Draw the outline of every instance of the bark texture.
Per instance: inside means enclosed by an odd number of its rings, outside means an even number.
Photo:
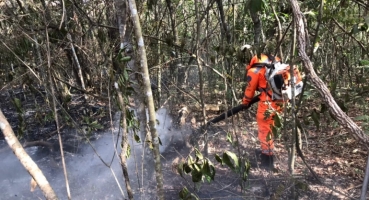
[[[127,162],[128,142],[128,136],[126,118],[126,107],[123,98],[122,92],[119,90],[118,83],[116,83],[116,88],[118,95],[118,100],[121,107],[122,123],[122,140],[121,144],[122,150],[120,154],[121,164],[123,175],[125,181],[128,197],[130,200],[134,199],[132,188],[130,182],[128,169]]]
[[[308,75],[311,81],[321,95],[323,101],[328,107],[330,111],[340,125],[341,125],[348,129],[350,133],[352,133],[353,137],[361,143],[367,146],[369,143],[369,138],[357,124],[344,112],[341,109],[334,99],[329,90],[325,84],[317,75],[314,70],[312,63],[307,55],[306,50],[306,35],[304,21],[303,17],[304,17],[296,0],[290,0],[296,24],[298,46],[299,46],[298,50],[298,54],[300,57]]]
[[[115,88],[117,92],[118,97],[118,101],[120,105],[121,109],[122,123],[122,140],[121,144],[122,150],[120,154],[121,166],[128,196],[130,200],[134,199],[133,193],[129,177],[129,173],[127,163],[127,154],[129,145],[128,142],[128,135],[126,119],[126,104],[123,98],[123,95],[119,87],[117,81],[115,84]],[[114,0],[117,11],[117,17],[118,21],[119,33],[121,44],[121,50],[125,47],[124,43],[126,32],[127,12],[127,8],[126,1]],[[125,71],[125,67],[121,65],[122,71]]]
[[[163,177],[161,163],[160,158],[159,145],[159,141],[158,134],[156,128],[156,116],[153,97],[149,75],[146,53],[144,42],[142,34],[141,27],[137,10],[135,0],[129,0],[129,7],[131,12],[131,16],[134,26],[135,33],[137,41],[139,57],[140,59],[141,71],[143,78],[144,88],[144,92],[146,95],[147,104],[149,116],[149,124],[153,146],[153,150],[155,166],[157,189],[157,195],[159,200],[164,200],[163,181]]]
[[[1,110],[0,111],[0,127],[9,146],[12,150],[13,152],[20,161],[21,163],[36,182],[42,191],[46,199],[50,200],[54,200],[58,199],[58,198],[44,175],[37,165],[32,159],[25,151],[15,135],[11,127]]]

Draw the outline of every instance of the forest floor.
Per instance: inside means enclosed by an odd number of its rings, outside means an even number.
[[[212,161],[216,170],[215,179],[209,182],[205,181],[198,184],[193,184],[190,175],[184,174],[182,178],[177,171],[177,166],[180,161],[186,159],[190,153],[194,157],[193,149],[188,144],[187,139],[175,141],[169,144],[162,156],[162,162],[164,178],[164,184],[166,199],[179,199],[178,193],[185,187],[201,199],[294,199],[359,199],[365,170],[368,153],[366,149],[357,142],[346,130],[339,126],[333,129],[330,123],[322,122],[319,131],[313,126],[309,126],[303,138],[303,152],[307,163],[320,179],[321,183],[314,177],[299,157],[296,159],[294,175],[290,174],[288,168],[288,158],[284,140],[277,140],[275,144],[276,148],[275,152],[276,160],[274,170],[259,168],[260,162],[255,150],[259,148],[257,136],[257,126],[254,118],[255,106],[253,108],[235,117],[233,123],[228,119],[219,123],[208,129],[209,136],[207,157]],[[19,91],[18,93],[13,91],[12,96],[7,93],[1,93],[2,100],[0,107],[22,141],[34,141],[42,139],[46,140],[56,134],[56,129],[50,110],[45,110],[41,97],[35,97],[31,98]],[[71,116],[76,121],[88,132],[108,130],[110,122],[107,105],[97,101],[86,105],[81,99],[81,96],[75,96],[70,104],[70,108],[73,112]],[[218,163],[215,158],[215,154],[222,155],[226,150],[242,155],[251,162],[251,167],[247,181],[242,180],[239,174],[229,168]],[[198,113],[190,113],[182,126],[175,125],[170,131],[188,138],[194,133],[198,131]],[[22,113],[18,111],[15,103],[11,100],[10,96],[18,98],[21,103]],[[71,119],[63,118],[60,126],[71,126]],[[227,139],[227,133],[233,136],[233,141],[238,140],[238,145],[231,144]],[[215,117],[218,113],[208,113],[208,119]],[[200,145],[200,150],[204,153],[204,145]],[[177,113],[177,108],[171,108],[173,113]],[[173,119],[179,116],[172,115]],[[4,135],[0,135],[1,141]],[[156,188],[154,183],[152,189]]]

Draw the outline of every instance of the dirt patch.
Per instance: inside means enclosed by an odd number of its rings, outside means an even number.
[[[316,173],[323,184],[319,183],[310,172],[301,159],[297,157],[295,165],[295,172],[293,175],[289,173],[287,151],[282,140],[276,141],[276,162],[274,170],[267,170],[259,167],[260,161],[255,151],[259,146],[257,136],[257,125],[250,116],[253,116],[253,110],[243,113],[232,120],[228,118],[228,122],[221,122],[212,128],[208,129],[209,138],[208,147],[209,157],[216,166],[217,171],[215,181],[210,183],[203,183],[199,190],[189,184],[189,188],[202,199],[358,199],[361,192],[361,186],[365,170],[367,153],[346,131],[339,127],[332,129],[323,129],[316,131],[314,127],[310,127],[307,134],[303,138],[304,142],[303,151],[306,160],[309,165]],[[248,158],[252,165],[247,182],[242,180],[240,176],[227,167],[220,165],[214,158],[214,154],[220,154],[225,151],[231,151]],[[187,127],[193,127],[193,116],[188,116],[187,123]],[[232,136],[234,143],[230,143],[227,134]],[[186,183],[192,183],[190,178]]]

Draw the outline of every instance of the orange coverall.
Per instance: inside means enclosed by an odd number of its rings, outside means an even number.
[[[254,96],[256,90],[259,90],[261,93],[256,116],[258,127],[258,136],[261,146],[262,153],[268,155],[273,155],[273,151],[274,147],[271,126],[274,125],[273,114],[266,118],[265,114],[266,110],[271,109],[278,111],[281,111],[281,108],[276,104],[283,101],[277,100],[273,101],[271,97],[273,92],[267,88],[268,84],[265,77],[266,67],[251,67],[255,63],[271,63],[272,61],[266,55],[262,54],[260,59],[256,56],[253,57],[250,63],[246,68],[247,72],[247,85],[245,89],[244,96],[241,104],[247,105],[251,100]],[[277,61],[281,60],[277,57],[273,58]],[[271,135],[268,137],[269,133]]]

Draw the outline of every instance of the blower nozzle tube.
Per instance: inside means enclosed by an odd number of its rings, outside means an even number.
[[[249,104],[245,105],[241,104],[237,106],[234,107],[226,112],[225,112],[211,120],[206,124],[209,125],[214,124],[216,123],[223,120],[227,117],[230,117],[235,114],[243,110],[249,109],[248,108],[252,105],[260,100],[259,95],[257,95],[251,100]]]

